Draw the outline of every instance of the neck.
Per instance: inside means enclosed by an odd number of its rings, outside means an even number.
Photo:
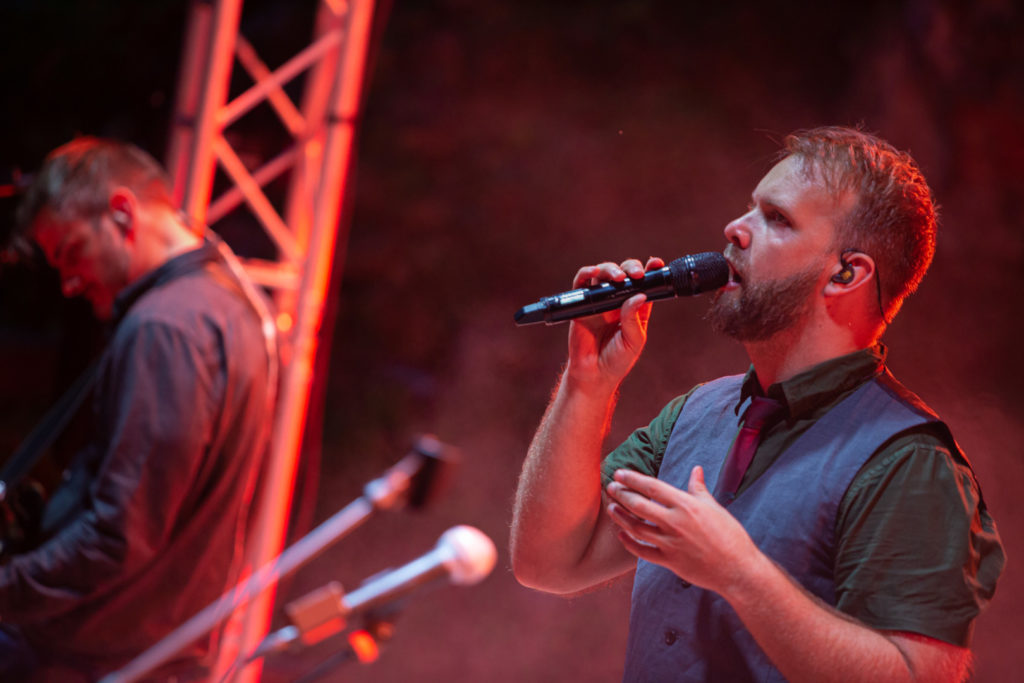
[[[798,374],[828,360],[871,346],[877,339],[871,335],[859,334],[850,326],[834,326],[830,321],[812,317],[802,324],[781,332],[765,340],[745,342],[744,346],[753,365],[762,388],[766,390],[770,385],[788,380]]]
[[[199,247],[202,242],[201,237],[192,232],[174,213],[168,210],[159,212],[152,216],[148,229],[139,233],[132,281],[157,268],[178,255]]]

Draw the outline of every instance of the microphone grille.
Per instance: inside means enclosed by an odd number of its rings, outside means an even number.
[[[495,545],[489,537],[477,528],[465,525],[458,525],[444,532],[437,543],[437,549],[448,555],[442,563],[449,573],[451,583],[458,585],[473,585],[487,577],[495,565],[497,556]]]
[[[717,252],[704,252],[698,254],[685,256],[675,260],[669,264],[673,288],[678,295],[694,295],[717,289],[727,284],[730,275],[728,263],[722,254]]]

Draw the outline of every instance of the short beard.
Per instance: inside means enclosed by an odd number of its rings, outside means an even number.
[[[810,269],[783,279],[760,283],[741,284],[738,298],[726,300],[724,291],[719,291],[713,300],[707,316],[715,331],[743,342],[764,341],[785,330],[792,328],[806,316],[811,306],[811,295],[817,284],[819,271]]]

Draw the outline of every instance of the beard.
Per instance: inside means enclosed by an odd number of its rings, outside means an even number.
[[[798,324],[807,314],[811,306],[811,294],[817,286],[819,272],[812,268],[783,279],[757,283],[742,283],[737,297],[727,298],[727,292],[719,291],[713,300],[707,316],[715,331],[743,342],[763,341]]]

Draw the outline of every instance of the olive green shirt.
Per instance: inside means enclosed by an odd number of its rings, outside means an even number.
[[[896,435],[871,456],[854,479],[840,503],[836,521],[835,589],[838,609],[877,629],[913,632],[961,646],[969,646],[974,620],[991,598],[1006,560],[997,529],[985,506],[970,464],[941,426],[927,425]],[[738,496],[823,415],[867,381],[884,372],[886,348],[880,345],[830,360],[763,391],[752,367],[745,377],[736,410],[749,395],[765,395],[782,403],[786,410],[782,419],[764,428],[761,441],[738,490]],[[616,469],[627,468],[657,477],[668,439],[690,392],[672,400],[648,426],[638,429],[603,460],[602,474],[606,484]]]

